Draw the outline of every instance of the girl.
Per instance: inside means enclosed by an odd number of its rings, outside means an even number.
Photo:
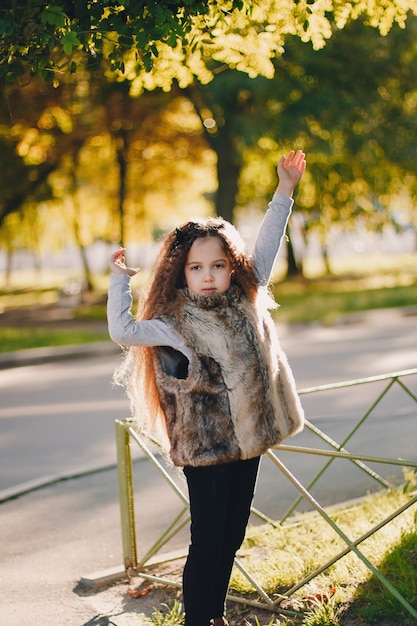
[[[191,518],[191,540],[183,577],[185,626],[228,626],[224,614],[226,597],[235,554],[243,541],[253,498],[260,457],[266,450],[303,429],[304,417],[290,368],[278,343],[268,309],[275,305],[266,292],[271,272],[291,212],[293,191],[303,175],[306,164],[304,152],[292,151],[278,163],[279,184],[259,231],[252,259],[247,255],[241,238],[233,226],[220,217],[189,221],[165,237],[154,271],[153,279],[140,307],[137,322],[131,315],[130,277],[139,270],[126,266],[123,248],[112,254],[108,309],[109,334],[114,342],[129,348],[119,375],[127,387],[138,429],[155,435],[156,430],[167,443],[171,460],[183,469],[188,484]]]

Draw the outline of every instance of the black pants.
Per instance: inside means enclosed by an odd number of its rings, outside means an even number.
[[[235,555],[243,541],[253,498],[260,458],[206,467],[184,467],[184,473],[187,479],[190,500],[191,522],[191,541],[183,576],[183,591],[185,614],[185,626],[209,626],[210,619],[223,616],[227,592]]]

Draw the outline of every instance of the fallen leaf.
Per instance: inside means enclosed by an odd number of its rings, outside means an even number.
[[[323,602],[329,602],[330,598],[336,593],[336,588],[331,588],[327,592],[321,593],[317,593],[312,595],[306,596],[306,600],[312,601],[316,601],[317,600]]]
[[[129,595],[133,598],[137,598],[142,597],[146,595],[151,591],[151,587],[145,587],[147,588],[139,589],[129,589]]]

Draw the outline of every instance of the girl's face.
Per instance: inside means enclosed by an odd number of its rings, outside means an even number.
[[[188,253],[184,269],[185,278],[188,289],[195,294],[202,295],[222,294],[230,287],[233,267],[231,262],[224,249],[220,237],[211,237],[197,238],[193,243]]]

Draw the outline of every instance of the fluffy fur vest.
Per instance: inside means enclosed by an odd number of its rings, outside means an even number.
[[[285,355],[279,346],[274,325],[268,311],[260,303],[252,304],[235,285],[225,293],[212,296],[197,296],[186,289],[181,291],[177,300],[163,318],[181,334],[192,351],[192,357],[188,365],[188,374],[181,375],[164,366],[161,352],[154,351],[155,378],[162,408],[164,412],[170,445],[170,456],[176,466],[195,466],[217,464],[256,457],[286,438],[299,432],[304,424],[304,416],[291,371]]]

